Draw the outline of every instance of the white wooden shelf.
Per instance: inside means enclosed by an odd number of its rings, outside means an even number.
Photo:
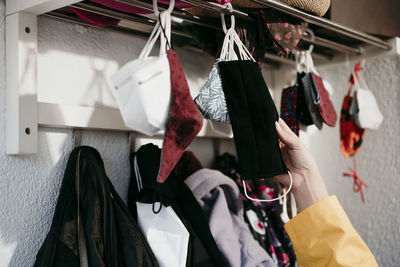
[[[42,126],[125,131],[131,131],[124,126],[119,110],[113,108],[78,106],[56,103],[49,103],[38,101],[38,93],[40,89],[38,85],[38,63],[37,16],[49,12],[80,2],[79,0],[6,0],[6,141],[6,154],[20,155],[37,153],[38,126]],[[399,39],[395,38],[388,43],[392,50],[372,50],[363,54],[363,58],[368,57],[369,54],[375,56],[385,54],[389,55],[400,54],[400,44]],[[218,138],[224,137],[211,131],[210,125],[205,121],[203,128],[199,136]],[[258,2],[270,5],[274,4],[274,1],[264,0]]]

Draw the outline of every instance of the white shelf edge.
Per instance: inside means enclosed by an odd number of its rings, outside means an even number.
[[[128,132],[133,131],[132,129],[125,127],[122,118],[118,109],[102,107],[90,107],[76,106],[42,102],[38,102],[38,122],[39,126],[57,128],[74,128],[98,130],[120,131],[124,131]],[[209,122],[204,119],[203,122],[203,126],[197,137],[212,138],[229,138],[212,131]],[[159,136],[164,133],[161,132],[155,136]]]
[[[6,0],[6,16],[11,15],[19,12],[23,12],[31,14],[36,16],[41,14],[61,8],[82,1],[80,0]]]

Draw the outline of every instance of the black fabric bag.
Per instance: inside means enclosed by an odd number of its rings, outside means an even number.
[[[141,231],[106,175],[103,162],[98,151],[90,147],[78,147],[72,151],[68,161],[50,231],[37,255],[34,267],[78,267],[82,266],[97,267],[129,267],[133,266],[146,267],[155,267],[159,266],[151,249]]]
[[[281,156],[275,124],[279,117],[277,110],[257,64],[252,61],[238,60],[240,61],[233,61],[219,62],[221,77],[234,135],[234,139],[243,179],[271,178],[278,175],[287,173],[288,170],[283,161]]]
[[[171,206],[190,234],[187,262],[186,266],[191,267],[207,267],[211,266],[226,267],[229,266],[221,253],[212,235],[209,227],[207,218],[199,204],[191,191],[184,182],[184,177],[178,177],[175,171],[171,172],[167,180],[163,183],[157,183],[157,176],[161,155],[161,149],[152,144],[147,144],[140,147],[138,151],[131,154],[130,160],[131,164],[131,178],[128,191],[128,207],[132,214],[137,218],[137,207],[136,202],[149,203],[161,202],[165,206]],[[134,167],[135,156],[139,170],[142,188],[139,193],[138,179],[135,174]],[[154,210],[158,210],[159,204],[153,206]]]

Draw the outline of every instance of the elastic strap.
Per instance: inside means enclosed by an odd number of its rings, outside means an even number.
[[[307,28],[306,31],[309,35],[310,33],[311,41],[313,44],[315,41],[315,35],[314,31],[309,28]],[[308,49],[307,51],[311,54],[314,48],[314,46],[315,45],[311,44]]]
[[[139,58],[147,58],[149,55],[158,39],[160,38],[160,49],[159,54],[160,56],[166,54],[166,49],[163,48],[165,47],[167,42],[170,43],[171,33],[171,19],[170,15],[168,11],[164,11],[160,13],[159,12],[158,18],[159,18],[151,33],[149,38],[146,44],[142,50],[139,56]],[[165,34],[160,34],[163,32]]]
[[[162,207],[162,198],[159,188],[159,184],[160,183],[156,182],[156,188],[154,194],[152,206],[152,210],[154,214],[158,214],[161,211]],[[158,210],[155,209],[156,199],[157,201],[157,194],[160,198],[159,206]]]
[[[290,195],[291,201],[291,208],[292,218],[294,218],[297,214],[297,207],[295,198],[293,193],[291,191]]]
[[[135,174],[138,190],[139,193],[143,188],[142,180],[141,177],[137,161],[137,156],[135,156],[134,159],[134,168]]]
[[[169,30],[169,32],[166,32],[165,28],[161,22],[160,26],[160,27],[165,38],[165,50],[172,49],[173,49],[172,43],[170,41],[171,36],[169,35],[171,34]],[[170,20],[167,20],[165,24],[166,24],[167,30],[170,29],[170,25],[168,25],[168,21],[170,24]],[[160,13],[159,20],[161,21],[161,15]],[[161,50],[161,47],[160,48]]]
[[[153,8],[154,14],[158,17],[160,13],[158,9],[158,2],[157,0],[153,0]],[[173,9],[174,9],[175,1],[176,0],[170,0],[169,8],[166,10],[168,13],[172,13]]]
[[[258,199],[250,197],[247,192],[246,185],[247,185],[245,180],[241,181],[243,182],[244,192],[245,196],[250,200],[258,202],[271,202],[282,199],[283,198],[289,193],[292,187],[293,181],[292,175],[291,174],[289,170],[288,172],[290,179],[290,184],[288,190],[281,196],[271,199]]]
[[[221,21],[223,30],[225,34],[225,39],[224,37],[223,45],[221,50],[220,57],[222,60],[229,61],[241,59],[242,60],[250,60],[255,61],[251,54],[247,49],[240,39],[235,29],[235,19],[234,15],[231,15],[231,24],[229,29],[227,29],[225,19],[225,15],[221,12]],[[228,4],[224,5],[232,12],[233,10],[232,6],[229,2]],[[238,49],[239,55],[239,58],[235,51],[235,45]]]

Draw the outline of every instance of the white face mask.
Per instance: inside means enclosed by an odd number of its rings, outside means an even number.
[[[365,129],[377,130],[381,124],[383,120],[383,116],[379,109],[377,102],[372,92],[368,88],[364,81],[362,88],[357,80],[358,79],[354,79],[355,83],[355,95],[350,109],[350,113],[353,117],[358,126]],[[353,77],[356,77],[354,73],[353,72]]]
[[[184,225],[171,207],[162,206],[161,210],[156,214],[153,212],[153,204],[142,203],[137,202],[137,209],[138,223],[154,254],[160,267],[168,267],[172,266],[181,267],[185,267],[187,258],[189,239],[189,233]],[[154,204],[155,206],[162,205],[162,204],[158,202]]]
[[[171,22],[171,17],[167,10],[160,14],[160,21],[158,21],[147,43],[138,58],[127,63],[112,76],[109,81],[121,114],[126,126],[137,131],[145,134],[151,136],[165,129],[169,117],[171,93],[170,68],[166,52],[166,43],[170,44]],[[152,49],[159,38],[160,40],[160,52],[158,57],[149,56]],[[164,28],[165,34],[162,33]]]

